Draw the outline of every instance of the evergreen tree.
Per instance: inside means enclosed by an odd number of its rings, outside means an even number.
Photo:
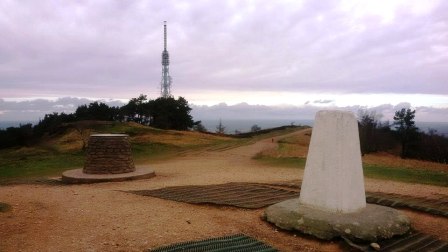
[[[377,151],[377,147],[375,143],[377,129],[378,123],[379,125],[378,117],[375,112],[370,112],[366,110],[359,110],[358,113],[359,126],[360,144],[362,154],[364,154]]]
[[[146,95],[140,94],[141,95],[137,98],[133,98],[125,105],[120,108],[120,118],[122,118],[126,117],[128,121],[132,121],[143,124],[147,124],[149,123],[150,111],[148,107],[148,100]]]
[[[414,120],[416,111],[414,110],[402,108],[401,110],[395,112],[394,121],[395,128],[397,132],[399,139],[401,143],[401,158],[411,157],[412,153],[411,147],[414,142],[418,139],[418,129],[415,125],[415,121]]]
[[[88,105],[83,105],[79,106],[75,112],[74,116],[75,116],[77,121],[82,120],[94,120],[111,121],[115,119],[117,117],[119,109],[116,107],[110,107],[106,104],[101,102],[94,101],[96,102],[91,103]]]
[[[193,127],[194,123],[192,116],[190,114],[191,109],[188,104],[185,98],[179,97],[177,100],[171,97],[165,98],[161,97],[148,103],[148,109],[150,116],[150,125],[157,128],[166,129],[182,130],[186,130]]]

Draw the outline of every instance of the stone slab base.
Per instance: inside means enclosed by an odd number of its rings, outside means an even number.
[[[395,235],[400,235],[406,233],[410,228],[410,222],[407,216],[392,208],[377,205],[367,204],[366,208],[354,213],[334,213],[320,210],[303,205],[299,203],[299,198],[296,198],[278,203],[269,207],[265,211],[265,219],[270,222],[283,229],[290,230],[297,230],[303,233],[312,235],[322,239],[330,240],[336,237],[343,236],[351,240],[359,239],[367,241],[375,241],[390,238]]]
[[[70,170],[63,172],[62,177],[62,182],[71,184],[86,183],[111,182],[142,179],[150,178],[155,176],[155,172],[151,169],[147,167],[137,167],[135,171],[131,172],[124,173],[118,174],[89,174],[83,173],[83,169],[78,169]]]

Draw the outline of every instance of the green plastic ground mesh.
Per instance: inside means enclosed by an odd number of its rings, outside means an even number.
[[[236,235],[228,236],[208,239],[204,240],[196,241],[183,242],[148,250],[152,252],[176,252],[180,251],[185,252],[228,252],[232,251],[249,252],[268,252],[279,251],[251,237],[241,234]]]
[[[181,186],[169,187],[153,190],[129,191],[132,193],[145,196],[150,196],[170,200],[195,204],[206,204],[208,203],[220,205],[227,205],[252,209],[265,207],[288,199],[299,197],[300,187],[300,183],[296,182],[293,184],[276,184],[244,183],[232,183],[213,185],[187,186]],[[397,208],[406,208],[441,216],[448,217],[448,197],[445,195],[440,195],[432,198],[416,197],[412,196],[377,192],[366,192],[366,199],[367,203],[375,204]]]
[[[448,197],[444,195],[439,195],[438,197],[430,199],[428,198],[403,195],[389,193],[373,192],[366,192],[366,199],[367,203],[376,204],[396,208],[408,208],[410,209],[428,213],[430,214],[448,217]]]
[[[436,237],[422,233],[412,230],[407,234],[389,239],[376,242],[379,246],[379,251],[386,252],[407,252],[411,251],[428,252],[444,252],[448,251],[448,242],[441,240]],[[356,248],[356,251],[375,251],[371,246],[370,242],[359,243],[357,244],[343,237],[343,238],[347,245],[353,248]],[[351,250],[345,248],[344,251]]]
[[[289,199],[300,196],[297,191],[290,190],[276,187],[271,185],[251,183],[227,183],[227,184],[196,186],[180,186],[170,187],[153,190],[132,191],[132,193],[145,196],[149,196],[176,201],[197,204],[208,204],[227,205],[245,208],[249,208],[253,209],[267,206]]]
[[[415,232],[400,238],[390,239],[379,243],[381,247],[381,251],[408,252],[406,251],[437,252],[444,252],[448,251],[448,242],[441,240],[437,239],[436,237],[418,232]]]

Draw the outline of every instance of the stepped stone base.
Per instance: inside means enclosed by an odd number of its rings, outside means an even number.
[[[110,182],[122,181],[131,180],[144,179],[151,178],[155,176],[155,172],[151,169],[147,167],[138,167],[134,171],[125,173],[117,174],[88,174],[83,172],[83,169],[77,169],[65,171],[62,175],[62,182],[70,184],[87,183]]]
[[[335,213],[319,210],[299,203],[299,198],[296,198],[278,203],[267,208],[265,212],[265,216],[266,220],[283,229],[290,230],[297,230],[303,233],[312,235],[318,238],[328,240],[332,239],[336,237],[343,236],[351,240],[361,239],[367,241],[375,241],[390,238],[395,235],[400,235],[406,233],[410,228],[410,222],[407,216],[392,208],[376,205],[368,204],[365,208],[353,213]]]

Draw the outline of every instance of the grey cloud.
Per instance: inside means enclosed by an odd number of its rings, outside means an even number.
[[[45,114],[56,112],[73,113],[78,106],[91,103],[93,100],[82,98],[67,97],[63,97],[53,101],[45,99],[41,99],[22,101],[5,101],[4,99],[0,99],[0,121],[26,121],[35,122],[44,117]],[[121,101],[109,99],[110,100],[100,100],[100,102],[104,102],[110,106],[121,106],[125,104]]]
[[[402,102],[394,106],[394,109],[397,110],[402,108],[406,108],[407,109],[412,107],[411,103],[407,102]]]
[[[171,57],[171,73],[174,79],[173,92],[178,89],[239,90],[312,91],[366,93],[415,93],[448,94],[446,65],[448,61],[448,50],[446,42],[448,3],[441,1],[430,14],[418,16],[405,6],[397,10],[394,24],[384,25],[377,18],[368,16],[357,20],[352,19],[352,14],[341,10],[339,1],[305,1],[301,4],[265,1],[255,3],[248,1],[131,1],[89,1],[61,3],[50,1],[3,1],[0,6],[3,11],[0,21],[0,97],[70,96],[128,98],[143,92],[155,97],[158,93],[160,74],[160,55],[162,48],[162,20],[168,20],[168,47]],[[318,15],[323,17],[322,22],[317,19]]]
[[[323,109],[335,109],[348,110],[357,114],[359,110],[368,110],[375,111],[378,115],[382,115],[382,120],[387,120],[392,121],[394,112],[402,108],[411,108],[416,109],[416,121],[433,122],[448,122],[448,108],[436,108],[423,106],[414,108],[408,103],[401,103],[396,105],[386,104],[370,108],[358,105],[354,106],[339,107],[330,105],[323,106],[320,104],[315,106],[310,104],[299,106],[280,106],[250,105],[246,103],[242,103],[234,105],[229,105],[221,103],[213,106],[197,105],[191,104],[194,120],[219,120],[220,118],[224,120],[254,120],[258,119],[273,120],[312,120],[316,112]],[[26,101],[6,101],[0,98],[0,122],[5,121],[25,121],[36,122],[46,114],[56,112],[61,112],[70,113],[74,112],[79,105],[87,104],[94,101],[93,100],[82,98],[65,97],[53,101],[49,100],[41,99]],[[109,99],[110,100],[99,100],[106,103],[110,106],[121,106],[125,104],[121,101]]]
[[[327,100],[329,99],[324,100],[320,99],[321,100],[317,100],[313,101],[313,103],[318,104],[327,104],[333,102],[333,100]]]

